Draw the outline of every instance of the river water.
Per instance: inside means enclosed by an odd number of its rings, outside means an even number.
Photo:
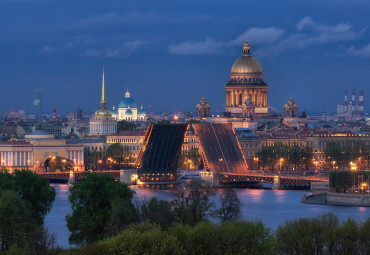
[[[304,217],[311,217],[325,213],[335,213],[342,221],[350,217],[360,222],[370,217],[370,207],[364,207],[335,206],[307,204],[299,203],[302,197],[308,191],[289,190],[253,189],[236,189],[237,193],[243,204],[242,208],[242,214],[241,218],[244,220],[261,220],[269,227],[275,230],[279,225],[284,224],[286,220]],[[69,231],[66,225],[65,216],[71,213],[71,208],[68,200],[69,192],[69,184],[52,184],[56,190],[56,198],[54,202],[53,207],[45,219],[45,226],[52,232],[57,235],[57,244],[67,249],[69,246],[68,239]],[[134,186],[130,186],[136,192],[135,197],[149,199],[156,196],[159,199],[170,199],[170,191],[166,190],[147,188],[141,188]]]

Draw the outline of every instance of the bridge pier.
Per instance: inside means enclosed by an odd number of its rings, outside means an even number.
[[[280,181],[280,177],[278,176],[274,176],[273,190],[274,189],[280,189],[281,187]]]
[[[69,178],[68,183],[72,183],[75,182],[75,174],[73,170],[72,169],[69,173]]]
[[[128,185],[135,185],[137,182],[138,177],[138,173],[137,169],[128,169],[124,170],[120,170],[120,182],[124,183]]]

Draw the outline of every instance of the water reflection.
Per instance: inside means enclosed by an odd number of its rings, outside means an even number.
[[[247,189],[235,189],[243,205],[241,209],[243,220],[261,220],[268,226],[274,230],[280,225],[285,223],[288,220],[303,217],[313,217],[325,213],[335,213],[341,220],[345,220],[350,217],[357,221],[362,222],[369,217],[370,207],[327,206],[322,205],[304,204],[300,203],[302,196],[307,192],[296,190]],[[70,185],[66,184],[54,184],[52,185],[56,190],[57,194],[51,212],[46,216],[45,223],[46,227],[48,227],[50,232],[54,232],[57,236],[57,243],[63,247],[69,247],[68,240],[69,232],[66,226],[65,216],[71,213],[71,207],[68,198]],[[170,190],[159,187],[155,189],[148,187],[130,186],[135,192],[135,198],[144,198],[149,199],[156,196],[159,199],[170,200]],[[219,206],[217,198],[216,201],[216,207]],[[220,194],[222,190],[220,189],[216,192]]]

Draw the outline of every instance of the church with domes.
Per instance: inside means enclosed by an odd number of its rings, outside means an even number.
[[[267,95],[268,85],[264,82],[264,78],[261,65],[259,63],[256,59],[252,57],[250,44],[249,44],[247,39],[243,46],[243,55],[235,61],[231,69],[230,80],[225,86],[226,92],[226,112],[233,117],[243,117],[244,113],[243,112],[243,106],[248,98],[248,104],[254,104],[255,108],[254,110],[256,115],[268,115]]]
[[[121,120],[132,121],[145,121],[146,119],[146,114],[141,105],[139,109],[134,99],[131,96],[131,94],[127,88],[124,98],[119,102],[119,104],[117,110],[114,106],[112,111],[113,115],[114,118],[119,121]]]

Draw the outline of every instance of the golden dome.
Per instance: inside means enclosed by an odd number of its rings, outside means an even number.
[[[236,60],[231,69],[231,74],[262,74],[262,68],[258,61],[254,58],[250,56],[244,55],[243,56]]]
[[[95,113],[95,115],[107,116],[111,116],[111,112],[107,109],[102,108],[98,109]]]

